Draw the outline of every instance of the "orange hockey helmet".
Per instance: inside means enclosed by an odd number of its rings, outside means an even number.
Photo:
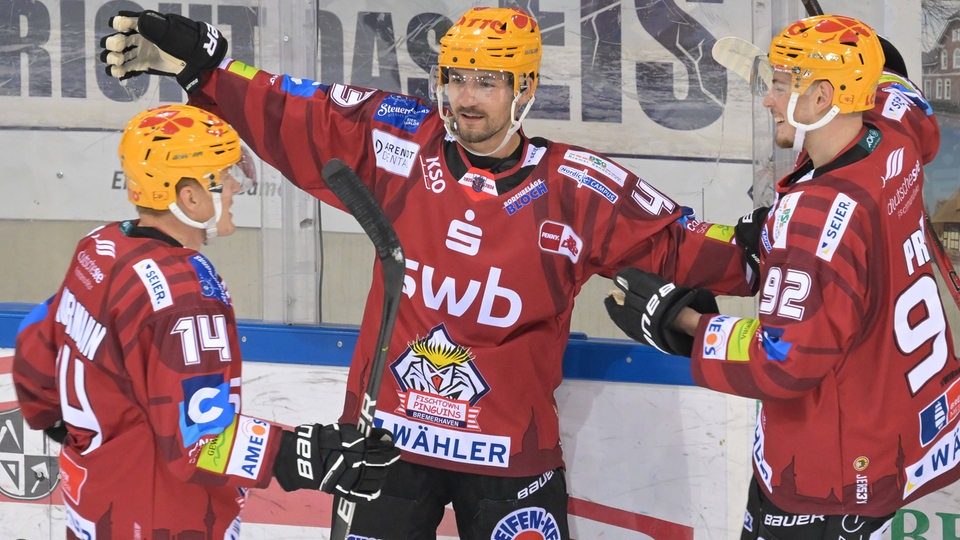
[[[469,10],[456,22],[440,40],[440,50],[438,62],[441,79],[446,79],[446,68],[499,71],[513,74],[514,93],[518,93],[528,88],[531,92],[535,91],[539,75],[542,51],[540,31],[536,20],[519,8],[491,8],[477,7]],[[445,81],[440,79],[437,84],[442,86]]]
[[[869,110],[874,106],[875,92],[884,64],[884,55],[879,37],[873,29],[859,20],[837,15],[823,15],[802,19],[790,25],[772,40],[769,52],[769,61],[774,70],[791,74],[792,92],[801,94],[815,81],[827,79],[835,88],[833,104],[843,113]]]
[[[177,200],[176,185],[182,178],[196,179],[207,191],[216,192],[222,189],[221,172],[240,162],[243,152],[239,135],[231,126],[213,114],[198,108],[186,105],[168,105],[147,110],[135,116],[126,126],[119,145],[118,153],[125,176],[129,200],[135,205],[156,210],[167,210]]]

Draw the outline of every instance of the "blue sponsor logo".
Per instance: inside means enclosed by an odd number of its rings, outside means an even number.
[[[202,296],[217,299],[230,306],[230,296],[215,269],[208,259],[201,254],[197,254],[189,259],[196,272],[200,284]]]
[[[181,384],[183,389],[184,399],[179,405],[180,416],[179,421],[185,449],[197,443],[203,436],[219,434],[232,423],[235,411],[234,405],[230,403],[230,384],[224,381],[223,375],[203,375],[183,380]]]
[[[423,105],[415,99],[394,94],[385,97],[378,107],[374,115],[374,119],[401,129],[410,133],[416,133],[425,117],[431,112],[431,108]]]
[[[780,328],[762,327],[762,345],[767,354],[767,360],[783,361],[786,360],[788,352],[792,347],[792,343],[781,340],[785,330]]]
[[[291,77],[284,75],[281,81],[281,90],[291,95],[310,98],[320,89],[325,91],[328,87],[312,80]]]
[[[942,395],[919,413],[920,421],[920,437],[922,445],[925,446],[934,440],[946,426],[948,422],[948,411],[949,411],[946,394]]]

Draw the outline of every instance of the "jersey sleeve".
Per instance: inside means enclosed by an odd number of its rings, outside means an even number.
[[[344,209],[337,198],[325,187],[321,175],[324,164],[335,157],[345,162],[367,183],[376,196],[377,169],[396,171],[398,161],[409,162],[410,144],[401,143],[390,131],[414,132],[434,110],[414,98],[377,90],[338,84],[323,84],[311,80],[272,74],[230,59],[208,76],[198,91],[191,95],[189,103],[214,112],[231,124],[256,154],[278,170],[295,185],[317,198],[340,209]]]
[[[281,428],[265,420],[241,414],[240,346],[235,326],[230,315],[210,306],[186,311],[181,309],[173,313],[155,317],[139,332],[137,345],[146,362],[128,363],[134,385],[142,384],[145,391],[147,415],[154,431],[160,456],[175,476],[189,482],[248,487],[266,487],[272,477],[272,468],[281,435]],[[142,366],[142,371],[135,376],[135,370]]]
[[[864,113],[865,122],[882,124],[907,135],[918,147],[924,164],[930,163],[936,156],[940,146],[940,135],[939,124],[931,106],[922,93],[912,81],[889,71],[885,71],[882,75],[877,90],[874,108]]]
[[[57,350],[52,338],[53,314],[50,309],[53,298],[38,305],[25,317],[16,337],[12,376],[15,389],[22,415],[31,428],[41,430],[50,427],[62,419],[59,394],[57,387]]]
[[[690,287],[704,287],[718,294],[742,296],[751,296],[754,292],[747,274],[747,264],[741,249],[733,242],[734,230],[732,226],[719,225],[699,221],[686,214],[681,206],[644,180],[630,173],[626,180],[613,217],[607,224],[610,228],[601,235],[608,239],[603,244],[599,273],[611,278],[621,267],[637,267],[658,274],[671,281]]]
[[[696,384],[719,391],[756,399],[791,399],[812,391],[829,372],[844,358],[844,354],[864,333],[861,326],[867,315],[867,246],[862,239],[871,237],[864,228],[868,221],[866,215],[857,216],[856,203],[841,192],[834,200],[794,193],[781,200],[764,234],[773,246],[765,261],[764,281],[760,284],[758,318],[742,318],[724,315],[703,315],[698,326],[692,353],[691,370]]]

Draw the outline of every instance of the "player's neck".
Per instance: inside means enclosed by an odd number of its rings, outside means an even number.
[[[144,214],[140,216],[139,226],[144,227],[152,227],[157,229],[168,235],[179,242],[185,247],[199,251],[203,245],[206,234],[204,230],[188,226],[179,220],[171,212],[163,212],[155,214]]]
[[[804,142],[804,148],[808,153],[815,167],[820,167],[829,163],[858,137],[863,126],[861,114],[840,114],[826,126],[807,132]]]

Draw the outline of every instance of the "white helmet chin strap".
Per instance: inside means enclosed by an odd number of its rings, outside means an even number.
[[[436,95],[438,106],[438,112],[444,123],[447,133],[457,141],[461,146],[472,154],[481,157],[489,156],[498,152],[507,144],[511,136],[519,130],[524,119],[535,100],[535,96],[531,96],[529,100],[523,107],[518,118],[516,112],[518,102],[523,92],[518,92],[514,98],[511,107],[511,117],[512,121],[511,126],[505,134],[500,144],[492,151],[485,153],[479,153],[469,148],[460,138],[457,132],[456,123],[452,114],[445,114],[443,104],[443,86],[437,85],[436,91]]]
[[[794,114],[797,102],[800,96],[798,92],[792,92],[787,109],[787,120],[790,125],[796,128],[793,145],[793,151],[799,154],[802,148],[806,133],[824,126],[834,119],[840,111],[838,105],[833,105],[829,111],[822,117],[812,124],[805,124],[797,122],[794,118]]]
[[[179,207],[175,202],[170,204],[169,209],[172,214],[181,222],[191,227],[205,230],[206,234],[205,242],[217,237],[218,232],[217,225],[222,213],[222,207],[221,194],[214,192],[209,194],[211,194],[215,211],[214,216],[202,223],[189,218]]]

